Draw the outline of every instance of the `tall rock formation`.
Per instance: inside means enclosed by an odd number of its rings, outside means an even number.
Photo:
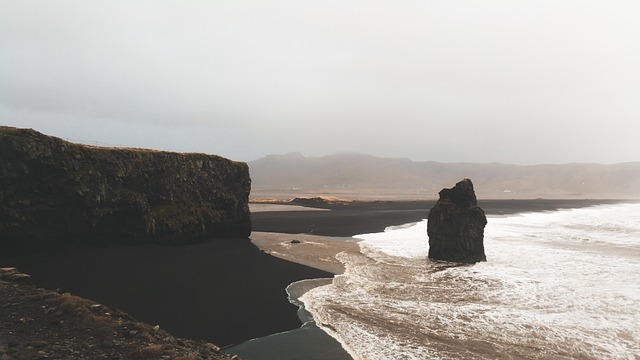
[[[463,179],[450,189],[444,189],[439,192],[440,197],[436,204],[432,207],[428,215],[428,223],[427,230],[429,238],[429,252],[428,257],[432,259],[466,263],[473,263],[486,260],[483,243],[484,231],[487,220],[484,212],[478,205],[471,179]]]
[[[214,155],[173,153],[152,150],[101,148],[75,144],[28,129],[0,127],[0,251],[25,251],[54,249],[61,246],[76,245],[103,245],[115,243],[127,244],[148,242],[172,244],[180,244],[218,237],[249,237],[251,227],[248,199],[251,182],[247,165]]]

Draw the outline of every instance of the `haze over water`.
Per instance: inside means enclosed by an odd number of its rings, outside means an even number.
[[[426,221],[388,229],[383,233],[360,235],[361,255],[339,254],[348,269],[328,285],[311,290],[301,298],[320,326],[339,340],[355,359],[552,359],[636,359],[640,358],[640,247],[640,204],[619,204],[578,209],[490,218],[484,234],[487,262],[464,266],[427,260],[428,240],[426,233]]]

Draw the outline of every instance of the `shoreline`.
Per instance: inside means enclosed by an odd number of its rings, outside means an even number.
[[[359,245],[357,244],[359,240],[347,237],[335,237],[304,234],[292,234],[269,232],[253,232],[251,236],[251,242],[261,250],[270,255],[285,260],[318,269],[337,275],[343,273],[345,269],[342,263],[335,258],[336,254],[343,252],[359,252]]]
[[[351,237],[359,234],[381,232],[387,227],[420,221],[427,218],[430,208],[435,204],[435,200],[420,200],[416,201],[356,201],[346,204],[320,203],[306,206],[310,211],[292,211],[289,204],[271,204],[274,206],[281,206],[281,211],[274,210],[262,212],[252,212],[253,232],[263,232],[293,234],[304,234],[334,237]],[[478,206],[484,210],[487,216],[511,215],[525,212],[552,211],[563,209],[579,208],[598,205],[638,202],[638,200],[602,200],[592,199],[570,200],[552,200],[544,199],[522,200],[485,200],[479,199]]]
[[[303,324],[299,328],[254,339],[222,349],[228,354],[240,356],[241,359],[248,360],[272,359],[285,360],[296,360],[302,358],[306,360],[354,360],[351,354],[346,350],[345,345],[315,322],[312,314],[308,311],[300,298],[308,291],[316,287],[323,286],[331,283],[334,279],[327,278],[323,279],[313,279],[301,280],[293,283],[286,287],[290,302],[298,307],[298,316]]]
[[[252,232],[252,242],[262,250],[271,255],[291,261],[333,272],[338,275],[344,272],[344,266],[336,260],[336,255],[341,252],[360,252],[359,240],[346,237],[348,233],[338,233],[343,236],[327,236],[304,234],[289,234],[283,227],[284,232]],[[621,203],[638,202],[633,200],[534,200],[528,201],[524,200],[497,200],[491,201],[485,211],[488,218],[497,218],[535,212],[547,212]],[[314,318],[313,323],[319,329],[323,331],[323,335],[315,335],[320,338],[328,336],[335,340],[342,350],[349,357],[322,357],[331,360],[354,359],[348,348],[334,331],[329,327],[316,323]],[[290,218],[292,214],[288,207],[291,205],[281,204],[273,207],[281,206],[285,210],[278,212],[275,208],[270,208],[271,215],[277,214],[282,219]],[[384,226],[399,226],[425,220],[428,210],[423,219]],[[318,219],[326,219],[326,213],[316,213]],[[405,214],[407,219],[415,219],[414,214]],[[290,240],[297,240],[301,243],[291,244]],[[316,258],[310,259],[309,253],[314,253]],[[338,265],[326,259],[332,258]],[[429,239],[425,233],[425,244]],[[399,206],[397,202],[393,202],[395,206]],[[260,357],[255,357],[256,360],[263,359]],[[239,350],[238,355],[244,354]],[[259,342],[263,339],[254,339]],[[339,243],[343,246],[336,247]],[[321,211],[327,211],[324,207]],[[338,207],[339,210],[345,207]]]
[[[362,202],[351,205],[323,206],[324,210],[292,210],[281,204],[283,211],[275,207],[266,212],[255,212],[256,227],[250,239],[218,239],[198,244],[171,247],[159,245],[121,246],[105,248],[72,248],[53,254],[37,254],[9,257],[0,255],[0,266],[16,266],[20,271],[32,275],[32,282],[40,287],[65,291],[125,311],[138,320],[153,325],[158,325],[176,337],[207,340],[223,347],[300,328],[300,323],[294,306],[288,302],[285,290],[293,282],[304,279],[330,278],[344,271],[343,265],[334,256],[341,251],[359,251],[357,240],[351,239],[353,235],[383,231],[386,227],[419,221],[427,217],[430,202]],[[597,200],[529,201],[480,201],[479,204],[489,216],[497,216],[638,201]],[[278,231],[263,231],[266,226]],[[308,233],[290,233],[300,229]]]

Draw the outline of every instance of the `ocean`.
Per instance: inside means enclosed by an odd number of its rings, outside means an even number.
[[[640,204],[618,204],[489,218],[485,231],[486,262],[463,265],[428,260],[427,221],[387,228],[383,233],[357,235],[362,253],[337,255],[346,266],[345,273],[335,277],[330,284],[314,288],[300,298],[318,326],[337,339],[354,359],[640,359]]]

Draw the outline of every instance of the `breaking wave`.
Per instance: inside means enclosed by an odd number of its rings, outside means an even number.
[[[332,283],[309,291],[301,299],[322,328],[341,342],[354,359],[549,359],[640,359],[640,353],[640,233],[640,204],[622,204],[491,218],[485,230],[485,248],[488,261],[470,266],[427,260],[428,244],[426,221],[388,229],[382,233],[359,235],[361,254],[338,254],[346,268],[345,273],[336,277]]]

